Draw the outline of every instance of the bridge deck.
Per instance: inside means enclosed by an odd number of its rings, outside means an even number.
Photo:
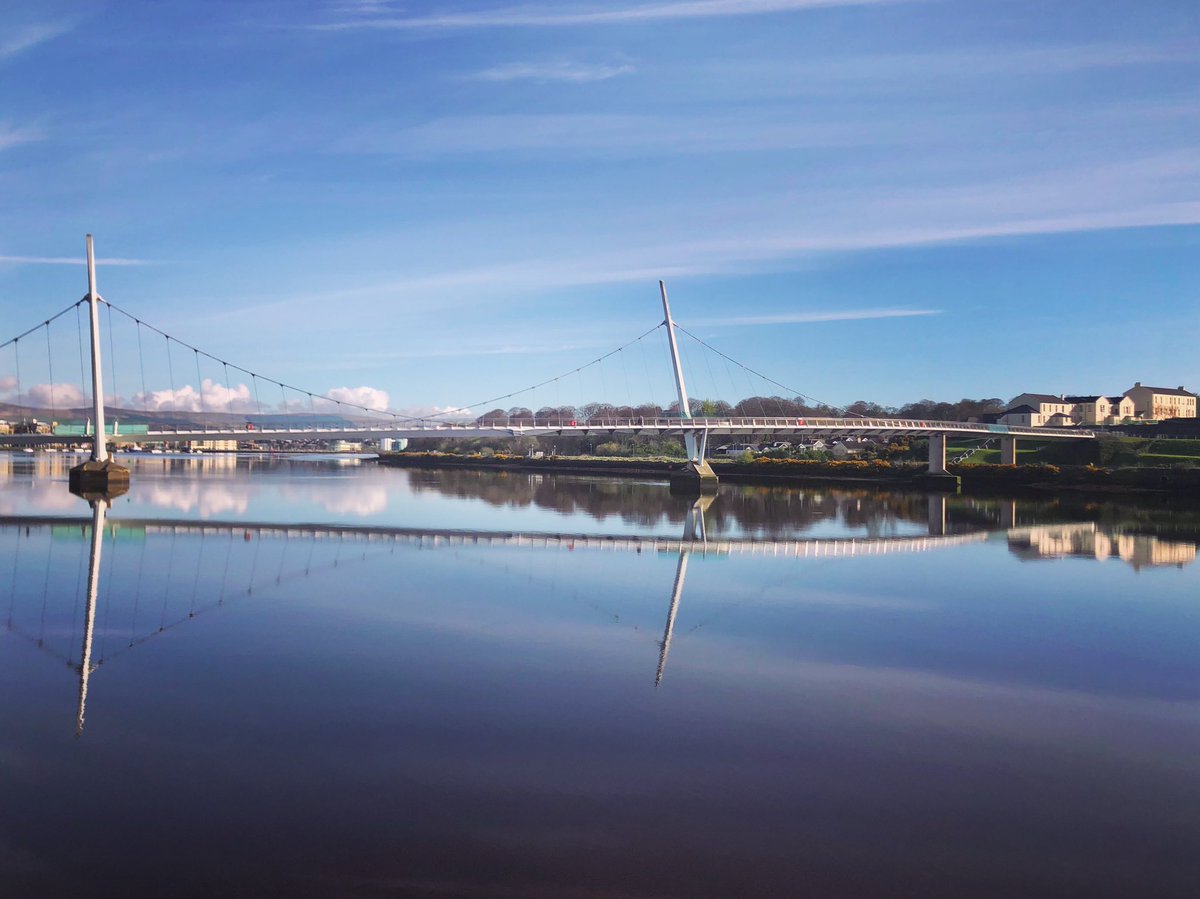
[[[675,436],[706,431],[710,438],[727,436],[858,437],[927,436],[931,434],[951,434],[969,437],[1018,437],[1044,439],[1092,439],[1096,435],[1088,429],[1037,428],[980,423],[878,418],[857,419],[756,417],[752,418],[646,418],[561,421],[514,420],[488,423],[432,423],[279,428],[261,427],[253,422],[236,428],[223,424],[206,427],[174,427],[152,426],[148,432],[121,435],[119,423],[115,442],[150,442],[233,439],[244,441],[293,442],[311,440],[402,438],[409,439],[462,439],[569,436]],[[2,443],[19,446],[82,441],[85,437],[48,434],[0,435]]]

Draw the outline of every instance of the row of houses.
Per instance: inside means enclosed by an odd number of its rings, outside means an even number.
[[[1132,422],[1197,417],[1197,395],[1180,386],[1176,388],[1149,387],[1135,381],[1134,386],[1119,396],[1092,395],[1088,396],[1055,395],[1024,393],[1014,398],[1005,412],[996,417],[997,423],[1030,427],[1063,427],[1119,424]]]

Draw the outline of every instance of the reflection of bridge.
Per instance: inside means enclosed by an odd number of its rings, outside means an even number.
[[[104,536],[109,535],[114,551],[121,531],[152,537],[174,537],[223,535],[226,552],[253,536],[256,554],[260,542],[270,540],[344,544],[391,549],[400,544],[426,549],[474,547],[507,547],[550,551],[677,554],[678,558],[656,670],[655,684],[662,682],[692,556],[747,556],[804,559],[826,559],[920,552],[986,541],[986,530],[954,535],[938,532],[931,512],[931,534],[903,537],[802,540],[708,539],[703,516],[713,497],[702,497],[690,507],[681,537],[649,536],[606,536],[371,527],[260,524],[237,522],[180,522],[127,519],[106,523],[108,500],[93,499],[91,518],[7,517],[0,521],[0,530],[27,535],[31,529],[63,529],[90,537],[82,634],[77,662],[73,648],[59,654],[42,633],[35,635],[16,625],[13,618],[20,552],[14,553],[13,590],[5,631],[22,637],[69,665],[79,676],[76,730],[82,733],[90,678],[107,657],[94,651]],[[195,583],[188,613],[168,619],[166,611],[171,586],[169,568],[163,594],[163,617],[145,633],[136,633],[136,597],[127,650],[225,603],[225,583],[216,599],[197,603]],[[244,595],[268,585],[278,585],[293,576],[309,576],[311,559],[297,572],[278,571],[256,582],[253,570]],[[51,559],[35,561],[39,571],[51,571]],[[931,509],[944,507],[944,497],[932,497]],[[50,596],[43,596],[42,628],[45,624],[45,604]],[[111,594],[107,599],[106,618],[112,604]],[[50,589],[47,575],[42,591]],[[197,571],[204,561],[197,559]]]
[[[104,423],[116,414],[116,398],[106,406],[102,370],[99,304],[104,303],[109,311],[109,339],[111,343],[114,307],[97,294],[91,237],[87,236],[88,290],[86,297],[0,347],[12,346],[18,406],[22,400],[20,340],[45,327],[49,384],[37,385],[48,390],[52,415],[56,387],[61,393],[68,385],[54,383],[50,331],[53,322],[86,304],[90,315],[91,421],[74,436],[90,436],[93,445],[91,462],[81,466],[75,479],[87,477],[104,487],[110,477],[127,481],[127,473],[110,463],[107,442],[134,442],[241,440],[280,442],[398,438],[478,439],[483,438],[599,436],[682,437],[687,449],[688,468],[672,482],[706,491],[715,489],[716,477],[706,460],[710,437],[928,437],[930,474],[946,475],[946,440],[949,435],[1000,438],[1002,462],[1016,463],[1016,438],[1061,439],[1092,438],[1089,431],[889,418],[774,416],[709,416],[695,414],[686,389],[683,367],[665,287],[660,283],[664,321],[635,340],[568,373],[576,374],[621,352],[660,328],[665,328],[678,411],[674,416],[590,414],[574,410],[567,414],[497,419],[490,413],[469,424],[457,424],[374,409],[349,400],[291,387],[177,340],[119,309],[136,326],[138,368],[141,373],[143,411],[148,413],[143,329],[165,338],[172,407],[177,405],[176,367],[171,358],[172,340],[195,370],[197,387],[184,386],[189,401],[197,398],[200,416],[214,419],[204,423],[180,422],[177,408],[172,408],[173,422],[121,427],[114,420],[111,429]],[[18,446],[65,442],[65,433],[38,433],[38,427],[23,426],[4,440]],[[317,427],[316,402],[325,410],[352,413],[361,419]],[[310,419],[302,424],[272,422],[271,414],[290,413],[306,399]],[[259,384],[280,388],[278,412],[264,411]],[[769,383],[781,386],[689,334],[699,345]],[[565,375],[484,402],[509,399],[562,380]],[[201,369],[202,358],[219,378],[204,379]],[[231,370],[251,381],[232,386]],[[80,362],[84,355],[77,311]],[[622,376],[629,390],[629,375],[622,359]],[[86,385],[81,385],[77,399],[85,400]],[[256,423],[244,414],[256,408]]]

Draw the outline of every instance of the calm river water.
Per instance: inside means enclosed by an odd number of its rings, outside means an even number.
[[[707,509],[670,496],[664,484],[585,478],[403,470],[309,459],[138,457],[130,492],[97,512],[67,491],[68,456],[0,453],[0,895],[676,897],[680,896],[1194,896],[1200,870],[1200,516],[1156,501],[994,499],[834,489],[810,490],[726,486]]]

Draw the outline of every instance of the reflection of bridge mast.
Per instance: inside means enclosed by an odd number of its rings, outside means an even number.
[[[106,512],[111,500],[111,496],[88,496],[92,509],[92,530],[90,547],[85,618],[81,652],[81,659],[78,669],[80,677],[80,683],[76,725],[76,737],[81,736],[83,728],[89,678],[94,668],[91,662],[95,615],[99,583],[102,544]]]
[[[683,541],[680,546],[679,557],[664,634],[660,646],[660,652],[655,681],[656,688],[663,678],[679,605],[683,590],[691,551],[691,542],[699,540],[703,548],[707,541],[704,517],[704,513],[716,497],[712,495],[701,495],[688,511],[685,523]]]
[[[102,499],[98,499],[91,502],[93,512],[88,574],[85,619],[81,657],[79,668],[80,684],[76,726],[76,737],[80,736],[83,728],[89,676],[92,670],[91,657],[100,566],[103,531],[107,501]]]

